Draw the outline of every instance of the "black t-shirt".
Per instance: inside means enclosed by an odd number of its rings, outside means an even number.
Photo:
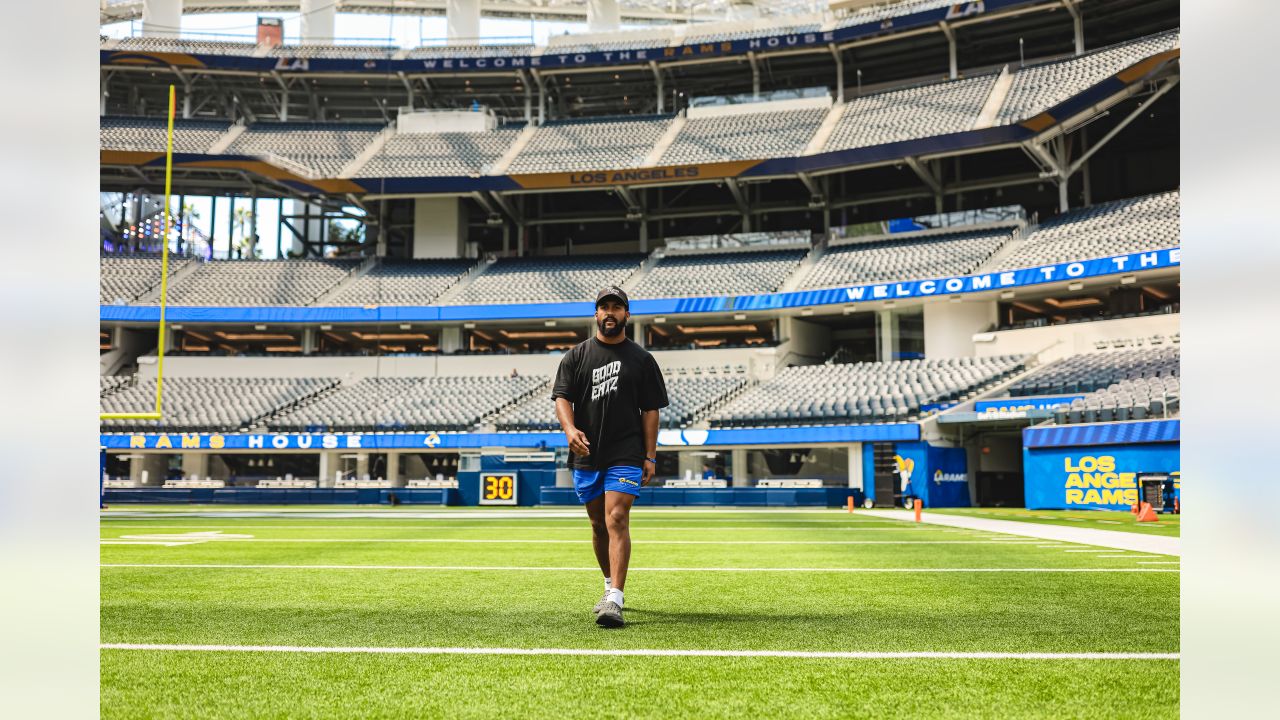
[[[669,403],[662,374],[652,355],[629,338],[618,344],[605,343],[592,336],[566,353],[560,362],[551,399],[564,397],[573,405],[574,423],[587,437],[591,455],[579,456],[571,452],[571,466],[578,469],[603,470],[617,465],[642,466],[645,451],[641,412],[666,407]]]

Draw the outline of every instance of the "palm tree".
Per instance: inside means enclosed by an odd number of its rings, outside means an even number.
[[[241,256],[256,259],[259,253],[256,243],[256,233],[254,232],[256,224],[254,214],[249,207],[240,207],[235,209],[233,217],[233,224],[240,237],[236,245],[241,251]]]

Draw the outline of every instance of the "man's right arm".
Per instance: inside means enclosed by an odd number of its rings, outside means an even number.
[[[555,402],[557,418],[565,434],[571,451],[575,454],[581,456],[586,456],[590,454],[589,443],[584,432],[577,428],[574,423],[573,408],[569,400],[563,397],[556,397]]]

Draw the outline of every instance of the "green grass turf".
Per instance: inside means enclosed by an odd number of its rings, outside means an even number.
[[[1158,514],[1158,522],[1137,523],[1132,513],[1121,511],[1041,510],[1030,510],[1018,508],[948,508],[928,511],[934,513],[960,515],[1045,524],[1049,524],[1176,537],[1180,536],[1180,514]]]
[[[1178,572],[834,572],[843,568],[1008,568],[1177,569],[1172,559],[1060,543],[988,541],[993,535],[837,513],[692,513],[644,509],[633,518],[633,571],[627,586],[627,629],[600,631],[588,614],[601,589],[583,518],[499,513],[430,519],[383,514],[356,518],[313,517],[107,517],[102,524],[102,537],[217,531],[254,536],[252,542],[218,541],[183,546],[103,545],[102,563],[111,564],[514,566],[581,568],[543,571],[104,567],[101,573],[102,642],[236,645],[894,651],[1178,652]],[[1142,660],[845,660],[784,658],[362,655],[104,650],[101,657],[103,717],[483,717],[515,713],[522,717],[826,717],[860,715],[899,717],[1174,717],[1177,712],[1178,662]],[[708,540],[769,541],[780,544],[705,544]],[[783,568],[773,572],[725,572],[713,568]],[[442,539],[450,542],[368,542],[379,539]],[[887,538],[905,544],[834,544]],[[339,542],[258,542],[293,538]],[[513,540],[570,540],[565,543],[520,543]]]

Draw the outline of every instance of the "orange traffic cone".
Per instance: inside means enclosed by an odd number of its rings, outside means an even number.
[[[1143,502],[1136,518],[1137,522],[1157,522],[1158,519],[1156,514],[1149,503]]]
[[[918,523],[921,522],[922,504],[922,499],[915,499],[913,504],[914,508],[914,521]]]

